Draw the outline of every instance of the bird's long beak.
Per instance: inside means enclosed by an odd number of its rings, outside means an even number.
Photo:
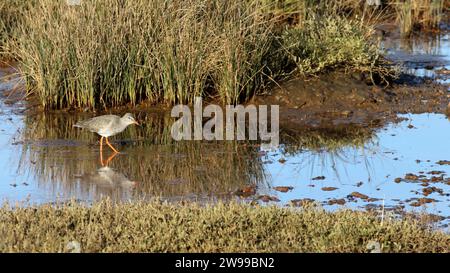
[[[136,121],[134,121],[134,125],[135,124],[139,126],[142,126]]]

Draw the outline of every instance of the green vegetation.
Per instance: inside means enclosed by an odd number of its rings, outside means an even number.
[[[11,0],[7,1],[1,1],[0,4],[0,57],[5,57],[6,53],[2,47],[2,46],[14,37],[14,33],[17,29],[22,23],[22,14],[32,6],[35,2],[35,0]]]
[[[403,35],[410,35],[415,28],[419,28],[432,29],[437,28],[439,24],[442,19],[444,10],[444,0],[403,0],[399,1],[395,1],[391,4],[395,7],[397,21],[398,21],[400,25],[400,29]]]
[[[341,7],[333,6],[335,13],[325,14],[307,6],[304,14],[314,14],[320,18],[308,15],[304,22],[291,25],[280,24],[278,17],[265,10],[273,8],[258,1],[218,1],[195,0],[183,1],[113,1],[109,0],[91,1],[87,0],[80,6],[67,6],[64,1],[42,0],[31,9],[24,9],[20,12],[22,20],[15,28],[14,37],[4,47],[17,61],[31,91],[39,98],[42,105],[48,108],[95,108],[138,103],[144,100],[154,103],[190,103],[195,96],[214,97],[225,103],[236,103],[245,101],[274,80],[278,80],[295,71],[303,74],[318,73],[324,70],[342,67],[363,72],[385,73],[376,66],[381,64],[379,50],[368,41],[371,27],[357,23],[343,13],[341,17],[333,18]],[[327,37],[327,43],[345,46],[337,57],[334,51],[324,50],[318,40],[337,30],[338,34]],[[323,32],[315,36],[314,31],[324,28]],[[299,44],[298,39],[309,44],[305,45]],[[337,22],[343,31],[334,27]]]
[[[114,205],[109,201],[101,201],[88,207],[73,202],[63,205],[43,205],[36,207],[16,208],[12,209],[6,206],[0,209],[0,252],[68,252],[67,243],[74,241],[79,242],[82,252],[368,252],[367,245],[372,241],[379,242],[382,252],[449,252],[450,238],[448,234],[429,230],[415,220],[393,220],[385,219],[383,224],[375,214],[346,210],[330,213],[318,208],[303,208],[255,207],[239,204],[217,204],[213,206],[201,206],[194,204],[170,204],[157,202]]]
[[[302,1],[296,0],[285,0],[269,1],[274,3],[271,9],[274,13],[282,17],[291,16],[301,18],[307,17],[308,9],[313,9],[317,12],[339,15],[356,16],[370,20],[375,19],[376,21],[394,19],[400,26],[400,31],[405,35],[410,35],[416,29],[428,30],[438,28],[439,24],[443,18],[445,12],[450,10],[450,5],[448,1],[440,0],[387,0],[381,1],[383,5],[376,10],[365,5],[366,0],[342,0],[338,1],[332,0],[306,0]]]
[[[371,29],[365,26],[360,22],[337,16],[329,16],[320,18],[310,18],[303,22],[301,26],[288,29],[283,33],[283,45],[288,54],[290,61],[296,65],[299,72],[303,74],[311,74],[320,72],[326,69],[343,67],[350,70],[370,73],[374,71],[381,72],[382,66],[381,52],[376,44],[368,43],[371,33]]]
[[[15,0],[0,4],[0,43],[2,55],[18,60],[21,73],[25,76],[29,92],[37,96],[42,106],[49,108],[98,108],[130,104],[134,105],[143,101],[167,104],[190,103],[195,96],[211,97],[225,103],[235,103],[244,102],[271,84],[295,73],[310,75],[333,69],[360,72],[386,80],[393,72],[392,68],[386,65],[378,46],[371,38],[375,23],[390,15],[397,19],[404,33],[410,33],[414,26],[436,27],[441,19],[444,7],[443,0],[420,0],[388,1],[384,9],[375,10],[364,5],[363,1],[349,0],[342,1],[320,0],[295,1],[235,0],[228,1],[212,0],[158,0],[154,1],[84,0],[81,6],[67,6],[65,0],[20,1]]]
[[[231,103],[246,99],[264,85],[264,76],[268,71],[267,60],[273,46],[272,26],[268,20],[258,12],[259,4],[254,1],[212,1],[200,0],[178,1],[112,1],[108,0],[84,1],[82,5],[69,7],[63,1],[43,0],[32,9],[24,12],[23,24],[17,30],[16,41],[7,46],[14,57],[20,61],[20,67],[29,84],[44,106],[49,108],[114,106],[129,103],[134,104],[146,99],[153,103],[162,102],[170,104],[191,102],[195,96],[205,96],[210,93],[224,102]]]
[[[262,159],[258,152],[260,147],[246,146],[239,142],[212,142],[207,144],[194,141],[185,141],[177,142],[171,137],[170,130],[174,120],[169,115],[157,117],[143,113],[136,115],[143,127],[128,128],[119,138],[127,142],[124,148],[126,156],[119,155],[108,165],[119,173],[123,172],[127,177],[139,182],[135,194],[139,196],[197,196],[226,195],[243,187],[248,181],[260,185],[266,182]],[[25,141],[21,152],[20,168],[29,170],[35,181],[49,189],[56,186],[71,194],[80,193],[98,196],[99,191],[108,192],[113,186],[104,187],[89,175],[96,174],[97,169],[101,167],[98,149],[98,136],[88,131],[73,129],[72,124],[87,117],[70,114],[42,114],[27,116],[25,120],[25,127],[22,131],[21,139],[38,141]],[[63,139],[79,140],[72,147],[68,141],[62,146],[50,144],[59,142]],[[105,151],[103,159],[106,161],[110,155]],[[39,145],[40,140],[51,145]],[[74,177],[78,177],[78,183],[74,183]]]

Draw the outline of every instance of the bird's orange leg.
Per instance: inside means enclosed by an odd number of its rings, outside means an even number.
[[[103,159],[103,152],[102,154],[103,150],[102,152],[103,142],[103,137],[104,139],[103,135],[100,140],[100,161],[102,166],[104,166]]]
[[[119,151],[117,150],[109,143],[108,138],[109,137],[105,137],[107,145],[116,153],[119,153]]]
[[[118,153],[113,153],[106,161],[105,165],[108,166],[110,162],[113,158],[117,156]]]

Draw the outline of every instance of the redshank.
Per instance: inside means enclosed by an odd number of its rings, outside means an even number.
[[[108,137],[113,136],[125,130],[129,125],[134,124],[139,125],[138,123],[130,113],[126,113],[123,117],[121,117],[114,115],[104,115],[96,117],[82,121],[77,122],[74,127],[84,128],[96,133],[101,136],[100,143],[100,153],[102,152],[103,138],[105,138],[107,145],[116,153],[120,153],[108,142]]]

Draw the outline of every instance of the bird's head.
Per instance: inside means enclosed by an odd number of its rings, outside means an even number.
[[[126,124],[131,125],[129,124],[134,124],[139,125],[139,124],[134,118],[132,114],[128,113],[126,113],[122,118],[123,122],[124,120]]]

